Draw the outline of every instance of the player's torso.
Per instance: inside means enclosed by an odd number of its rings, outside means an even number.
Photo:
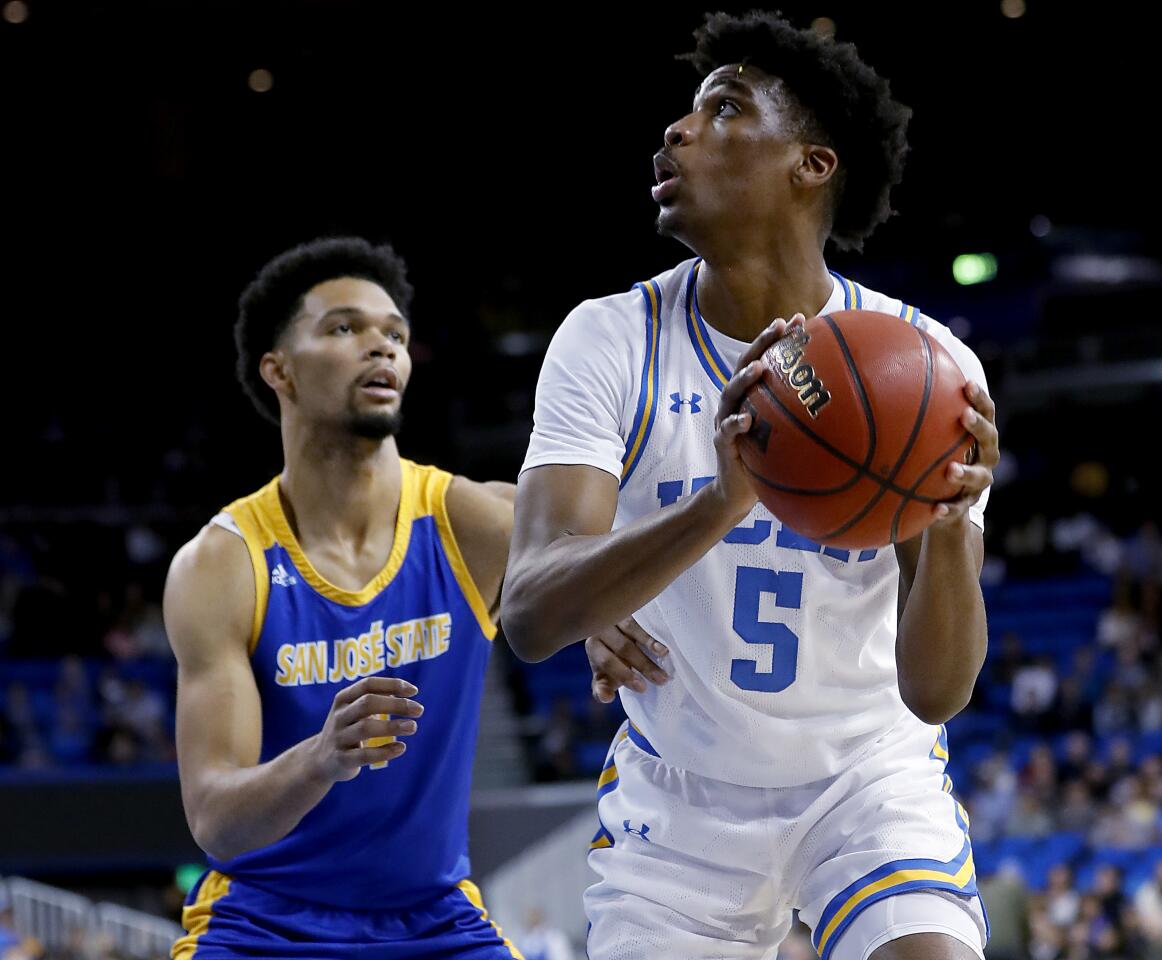
[[[759,503],[745,521],[635,615],[644,628],[670,646],[672,682],[641,695],[622,691],[627,713],[666,762],[713,778],[757,786],[780,786],[808,782],[832,775],[884,730],[908,717],[898,692],[894,657],[898,580],[894,548],[855,552],[823,547],[785,527]],[[714,419],[722,387],[732,373],[742,346],[711,330],[700,317],[693,294],[693,265],[689,263],[641,287],[640,319],[646,344],[638,403],[627,415],[626,458],[615,523],[618,528],[695,493],[715,476]],[[856,287],[837,279],[835,296],[826,309],[842,309],[854,299]]]
[[[404,462],[404,488],[391,555],[381,573],[361,591],[344,591],[322,579],[297,544],[269,487],[256,504],[228,509],[246,530],[248,542],[259,541],[269,587],[262,622],[252,653],[252,665],[262,704],[262,763],[321,731],[336,693],[366,676],[398,676],[414,684],[425,710],[403,756],[381,769],[365,768],[352,780],[338,783],[286,838],[268,847],[214,866],[222,872],[303,899],[352,907],[413,902],[434,891],[452,886],[467,874],[466,843],[467,804],[483,677],[494,629],[465,569],[442,504],[449,476]],[[398,844],[408,845],[408,870],[400,871],[390,852]]]

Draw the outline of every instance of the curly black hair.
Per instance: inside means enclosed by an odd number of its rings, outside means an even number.
[[[704,77],[719,67],[731,64],[750,64],[779,79],[799,115],[801,134],[835,150],[840,160],[830,239],[840,249],[861,249],[863,240],[892,215],[890,189],[900,182],[908,148],[906,130],[912,110],[891,98],[889,83],[861,60],[854,45],[824,38],[812,30],[796,28],[780,14],[755,10],[741,16],[707,12],[704,24],[695,32],[696,50],[683,56]]]
[[[236,374],[243,389],[261,415],[277,424],[279,420],[279,409],[276,397],[259,375],[259,358],[272,348],[301,309],[304,296],[317,284],[343,277],[366,279],[379,285],[388,293],[405,317],[409,314],[414,289],[407,280],[405,263],[389,244],[375,246],[360,237],[327,237],[316,239],[283,252],[263,266],[241,295],[234,335],[237,351]]]

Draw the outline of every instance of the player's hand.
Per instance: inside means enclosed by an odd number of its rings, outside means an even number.
[[[995,423],[995,405],[984,389],[971,380],[965,387],[965,395],[969,403],[961,417],[962,424],[975,440],[975,455],[969,463],[952,462],[946,470],[949,480],[962,484],[962,492],[957,498],[934,505],[935,521],[933,526],[947,526],[963,521],[969,509],[993,481],[993,470],[999,461],[999,438]]]
[[[585,640],[585,648],[593,674],[592,683],[593,697],[603,703],[611,703],[619,687],[626,686],[643,694],[647,688],[644,677],[659,685],[669,681],[669,676],[656,662],[655,658],[666,656],[669,651],[663,644],[646,633],[631,617]]]
[[[803,314],[796,314],[789,323],[781,318],[773,321],[746,350],[740,359],[734,375],[722,392],[716,418],[715,446],[719,470],[714,484],[727,512],[741,519],[749,513],[757,500],[757,495],[741,461],[737,443],[752,427],[752,415],[740,406],[749,388],[761,378],[763,368],[762,357],[769,347],[784,336],[788,326],[803,323]]]
[[[363,746],[363,742],[379,737],[396,737],[414,734],[417,728],[415,720],[423,713],[423,705],[411,699],[419,691],[413,684],[398,678],[371,676],[363,679],[339,691],[335,696],[322,730],[314,739],[312,750],[318,768],[325,777],[337,781],[353,779],[364,765],[387,762],[396,759],[406,750],[406,744],[397,740],[375,748]]]

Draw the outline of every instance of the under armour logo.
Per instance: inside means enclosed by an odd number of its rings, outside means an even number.
[[[693,393],[691,399],[686,399],[682,398],[681,394],[676,392],[670,395],[671,402],[670,411],[676,413],[680,413],[683,405],[689,404],[691,413],[695,414],[701,411],[699,404],[702,399],[701,395]]]
[[[643,822],[640,829],[636,829],[631,826],[631,821],[626,818],[623,822],[624,832],[638,837],[646,842],[650,842],[647,835],[650,829],[648,825]]]

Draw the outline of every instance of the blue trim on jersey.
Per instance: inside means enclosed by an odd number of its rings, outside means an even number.
[[[627,729],[628,737],[633,743],[645,752],[650,755],[660,759],[660,755],[636,726],[631,721]]]
[[[714,385],[720,390],[724,389],[730,378],[731,367],[722,360],[715,347],[697,304],[696,279],[702,260],[698,259],[692,266],[688,275],[686,290],[686,321],[688,334],[698,360]]]
[[[959,853],[948,862],[919,858],[894,861],[880,867],[855,881],[834,897],[823,912],[813,932],[812,941],[822,960],[827,960],[844,932],[861,912],[869,906],[887,897],[915,890],[939,889],[970,897],[979,896],[967,823],[962,815],[958,804],[956,808],[957,823],[965,833],[965,842]],[[833,926],[834,919],[841,914],[843,919]]]
[[[656,281],[634,284],[643,297],[646,318],[645,323],[646,348],[644,354],[638,402],[634,420],[630,431],[624,456],[620,488],[624,488],[641,459],[654,423],[658,406],[660,354],[660,322],[661,290]]]
[[[919,311],[912,305],[902,303],[900,317],[913,326],[917,325],[919,316]]]
[[[844,310],[852,309],[852,289],[853,285],[846,278],[834,271],[829,271],[832,277],[838,281],[843,289],[844,295]]]

